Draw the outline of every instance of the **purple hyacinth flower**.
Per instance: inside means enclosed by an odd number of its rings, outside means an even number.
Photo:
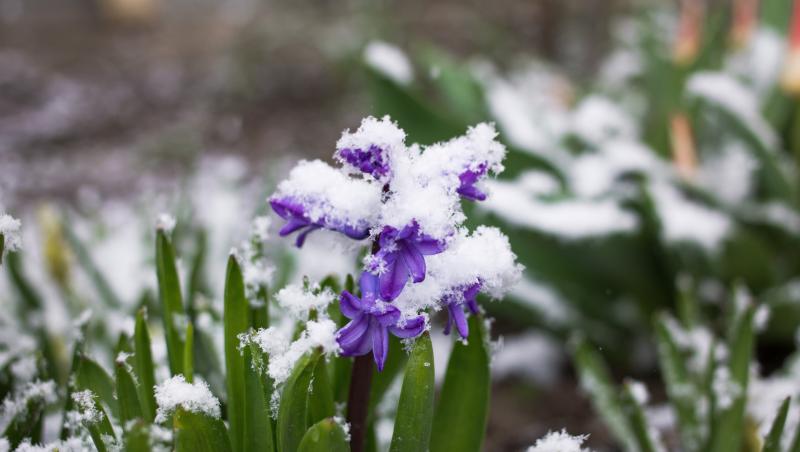
[[[462,291],[461,296],[455,295],[450,295],[446,296],[443,302],[447,306],[448,314],[448,320],[444,330],[444,334],[449,334],[452,327],[454,324],[460,336],[466,339],[469,333],[468,325],[463,308],[465,304],[472,314],[477,314],[479,310],[476,298],[481,286],[479,282],[468,286]]]
[[[351,148],[345,148],[338,151],[339,157],[345,162],[363,172],[371,175],[377,179],[380,179],[389,174],[389,165],[385,158],[385,153],[383,149],[376,145],[370,145],[369,149]]]
[[[371,270],[379,272],[379,282],[381,298],[388,301],[394,300],[402,291],[410,276],[414,283],[419,283],[425,279],[426,267],[424,256],[438,254],[445,250],[446,246],[443,242],[420,232],[418,223],[413,220],[410,224],[399,230],[390,226],[385,226],[381,232],[378,241],[379,249],[373,260],[374,264]]]
[[[465,198],[475,201],[482,201],[486,199],[486,194],[480,190],[475,185],[479,179],[486,175],[487,171],[487,163],[481,163],[475,170],[467,169],[459,175],[460,184],[456,192]]]
[[[389,333],[401,338],[412,338],[421,334],[425,328],[425,317],[419,316],[401,321],[401,314],[398,308],[379,299],[378,290],[379,285],[377,276],[367,272],[363,272],[360,279],[361,300],[347,291],[343,291],[340,298],[340,307],[342,314],[351,319],[349,323],[339,330],[336,334],[336,339],[342,350],[342,356],[357,356],[364,355],[372,351],[378,369],[382,371],[384,367],[388,351],[388,337]]]
[[[294,245],[301,248],[309,234],[317,229],[324,228],[340,232],[353,239],[360,240],[369,236],[369,229],[367,226],[361,227],[355,227],[340,221],[333,221],[324,217],[313,222],[308,214],[306,205],[289,197],[282,198],[271,198],[269,202],[273,210],[282,218],[288,222],[279,230],[279,235],[283,237],[300,230]]]

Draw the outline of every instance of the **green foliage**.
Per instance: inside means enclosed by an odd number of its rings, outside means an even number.
[[[399,400],[390,450],[394,452],[405,452],[425,450],[429,448],[432,425],[434,405],[434,359],[431,341],[428,334],[424,333],[412,346],[411,352],[406,368]]]
[[[472,316],[469,320],[470,333],[466,345],[456,342],[448,363],[444,381],[434,417],[430,448],[432,452],[456,450],[467,452],[482,450],[482,444],[488,418],[489,401],[491,388],[490,355],[487,345],[488,340],[482,317]],[[459,434],[452,434],[458,430]]]
[[[159,229],[156,234],[156,264],[159,293],[161,304],[163,323],[166,339],[170,371],[174,376],[182,372],[184,344],[181,338],[181,331],[180,322],[185,318],[179,278],[176,267],[174,249],[164,230]]]
[[[330,418],[327,418],[320,421],[310,427],[303,437],[298,448],[298,452],[348,452],[350,449],[347,442],[345,433],[340,425]]]
[[[228,398],[228,417],[231,430],[231,442],[234,452],[243,451],[245,422],[245,361],[239,349],[239,335],[247,332],[250,325],[248,305],[245,295],[244,282],[239,264],[234,257],[230,256],[228,260],[224,299],[224,324],[226,376],[226,383]]]

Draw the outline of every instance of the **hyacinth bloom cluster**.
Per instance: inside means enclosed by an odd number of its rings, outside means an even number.
[[[496,139],[497,133],[492,125],[478,124],[461,137],[428,146],[406,145],[404,132],[387,117],[381,119],[365,118],[357,131],[344,131],[334,155],[338,168],[318,160],[299,162],[268,201],[276,214],[285,220],[279,235],[297,234],[295,244],[300,248],[311,233],[318,230],[334,231],[369,248],[360,279],[360,296],[346,291],[340,295],[340,310],[351,321],[335,334],[343,356],[359,356],[372,352],[380,370],[385,363],[389,333],[401,338],[414,338],[427,329],[427,313],[444,309],[450,314],[445,333],[454,326],[459,335],[466,338],[468,331],[465,309],[472,314],[479,312],[476,298],[479,292],[498,299],[519,278],[521,270],[505,236],[497,228],[480,227],[470,233],[463,225],[462,202],[483,201],[488,195],[479,185],[486,176],[500,174],[506,150]]]

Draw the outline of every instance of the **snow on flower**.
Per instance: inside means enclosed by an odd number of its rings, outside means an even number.
[[[174,411],[179,408],[196,413],[201,413],[214,418],[220,418],[220,403],[214,396],[205,382],[200,380],[190,383],[186,381],[183,375],[176,375],[155,387],[155,396],[158,407],[156,419],[158,423],[165,422]]]
[[[351,321],[334,335],[343,355],[358,356],[372,352],[379,369],[384,367],[389,334],[404,338],[415,338],[427,328],[426,310],[446,307],[451,316],[446,330],[454,326],[463,337],[468,334],[464,308],[473,313],[479,313],[476,297],[479,291],[497,299],[519,280],[521,270],[505,236],[498,229],[479,227],[471,234],[463,225],[462,201],[485,201],[491,191],[480,185],[483,179],[502,172],[506,149],[498,140],[494,125],[480,124],[468,129],[465,135],[425,147],[405,144],[405,133],[388,117],[379,119],[365,118],[355,132],[345,131],[337,144],[335,160],[343,166],[338,169],[319,161],[301,161],[269,200],[274,212],[287,222],[280,231],[282,237],[298,231],[297,246],[302,246],[308,233],[318,229],[328,229],[358,240],[370,237],[369,250],[364,259],[364,271],[360,278],[361,298],[346,291],[340,295],[340,309]],[[311,309],[319,309],[318,300],[296,287],[290,287],[278,293],[279,303],[301,317]],[[270,338],[271,355],[292,353],[294,344],[278,347]],[[288,364],[284,362],[273,371],[281,376],[286,373]],[[292,363],[304,353],[304,348],[293,352]],[[266,330],[265,334],[270,337],[278,332]]]

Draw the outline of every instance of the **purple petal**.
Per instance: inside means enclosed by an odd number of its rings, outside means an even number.
[[[361,240],[369,236],[369,228],[363,227],[356,227],[348,225],[344,225],[335,229],[344,234],[350,238],[356,240]]]
[[[426,265],[423,255],[418,251],[414,245],[408,245],[400,254],[404,263],[408,270],[408,272],[412,277],[415,284],[421,282],[425,279]]]
[[[358,316],[362,314],[363,309],[363,305],[359,299],[349,292],[345,290],[341,293],[340,298],[340,310],[346,317],[350,319],[354,319]]]
[[[303,245],[308,235],[309,234],[314,231],[321,228],[320,227],[320,226],[315,225],[311,225],[304,231],[300,233],[297,237],[295,241],[295,245],[300,249]]]
[[[336,333],[336,339],[343,351],[343,355],[348,356],[352,356],[357,355],[364,342],[365,337],[368,338],[368,331],[371,323],[370,316],[364,315],[360,315],[351,321]]]
[[[400,338],[412,338],[420,335],[425,329],[425,319],[421,315],[413,318],[408,319],[388,328],[392,334]]]
[[[309,225],[309,221],[301,219],[295,218],[289,218],[287,222],[279,231],[279,236],[286,236],[300,229]]]
[[[448,308],[450,319],[455,325],[458,332],[464,338],[468,338],[468,326],[465,315],[462,308],[460,304],[450,304]]]
[[[374,316],[381,325],[385,327],[392,326],[396,324],[400,318],[400,313],[399,309],[392,305],[387,303],[379,303],[373,308],[372,308],[370,313]]]
[[[447,248],[444,242],[435,239],[428,236],[423,236],[417,240],[413,244],[420,253],[424,255],[433,255],[438,254],[442,252]]]
[[[473,185],[465,186],[463,185],[457,189],[457,193],[467,199],[475,201],[483,201],[487,198],[486,194]]]
[[[400,230],[396,237],[396,241],[407,239],[413,237],[417,235],[419,231],[419,226],[416,221],[412,221],[409,225],[405,226],[402,230]]]
[[[379,371],[382,371],[384,367],[388,352],[388,335],[387,328],[378,324],[372,333],[372,349],[375,361]]]
[[[387,265],[387,271],[379,276],[380,294],[382,299],[386,301],[392,301],[401,293],[409,277],[408,270],[408,266],[397,260]]]
[[[361,290],[361,296],[365,303],[370,303],[376,299],[379,291],[379,277],[376,275],[366,271],[361,274],[359,282],[359,286]]]

